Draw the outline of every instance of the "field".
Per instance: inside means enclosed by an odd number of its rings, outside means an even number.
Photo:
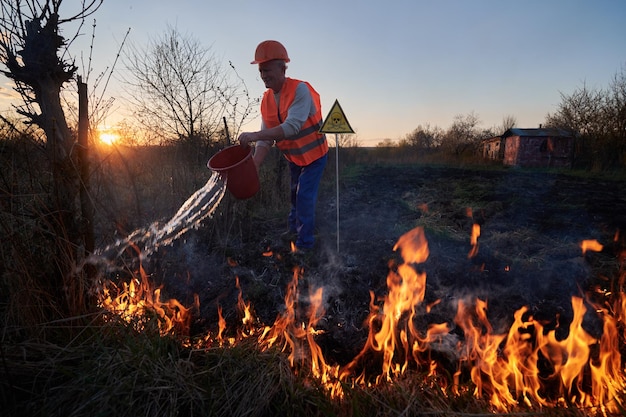
[[[255,289],[247,295],[264,323],[271,323],[284,302],[282,289],[291,281],[293,265],[304,265],[307,283],[325,288],[329,328],[340,328],[337,344],[351,351],[360,347],[356,340],[365,336],[362,324],[369,310],[370,290],[379,296],[386,293],[389,263],[400,258],[393,248],[400,236],[419,226],[423,227],[431,254],[422,266],[427,275],[427,301],[444,300],[437,309],[448,321],[456,300],[470,296],[489,299],[490,319],[507,321],[512,319],[512,312],[523,306],[561,308],[569,303],[572,295],[581,295],[598,276],[614,273],[626,223],[624,181],[584,177],[569,173],[546,172],[496,168],[457,168],[444,166],[375,164],[349,167],[340,182],[339,244],[337,249],[337,233],[335,184],[329,181],[321,194],[318,209],[318,244],[314,255],[302,261],[279,236],[286,228],[285,211],[247,220],[240,232],[218,249],[237,266],[228,266],[225,260],[215,263],[215,258],[199,263],[185,259],[181,262],[192,271],[191,276],[224,276],[224,266],[229,276],[238,276],[245,291],[247,283]],[[191,291],[202,294],[206,308],[214,309],[226,290],[218,283],[215,287],[195,288]],[[606,246],[603,251],[582,253],[581,242],[594,239]],[[476,255],[469,257],[473,224],[480,226]],[[229,201],[234,210],[250,202]],[[178,258],[181,252],[173,250],[166,259]],[[232,305],[237,291],[230,280]],[[200,252],[215,252],[215,248],[205,247]],[[169,265],[183,266],[175,260]],[[263,256],[269,252],[280,256]]]
[[[525,170],[492,166],[457,166],[407,161],[384,161],[364,152],[346,156],[340,167],[338,225],[334,159],[327,166],[318,204],[318,243],[312,254],[293,253],[290,244],[279,239],[286,226],[286,171],[275,157],[261,171],[262,190],[250,200],[239,201],[226,194],[215,214],[171,244],[141,259],[141,275],[161,291],[161,300],[176,299],[190,311],[185,330],[179,324],[163,338],[155,326],[164,320],[143,318],[128,325],[100,312],[89,316],[90,323],[65,343],[4,336],[3,356],[5,380],[1,397],[10,410],[30,415],[469,415],[503,411],[488,399],[495,389],[485,382],[483,396],[472,396],[476,382],[460,362],[472,362],[458,348],[471,338],[457,314],[461,306],[481,305],[472,316],[485,312],[487,320],[476,319],[483,336],[505,334],[515,321],[514,314],[524,308],[547,333],[554,331],[567,338],[567,325],[577,319],[572,297],[583,297],[588,308],[581,327],[596,340],[603,334],[603,321],[590,312],[597,306],[614,306],[620,289],[626,225],[626,179],[568,171]],[[114,198],[104,198],[98,228],[102,246],[151,223],[168,219],[194,190],[201,187],[210,175],[209,171],[186,169],[180,164],[149,163],[145,154],[125,158],[128,177],[118,176],[106,189]],[[395,284],[410,281],[403,273],[406,267],[425,279],[421,288],[409,288],[412,297],[423,291],[419,308],[402,311],[397,324],[425,335],[432,325],[446,324],[447,332],[423,351],[410,353],[398,343],[389,364],[408,367],[402,371],[384,368],[387,359],[373,349],[364,349],[372,332],[384,329],[386,304]],[[558,400],[563,393],[552,384],[541,390],[550,407],[542,407],[534,401],[504,408],[509,412],[555,415],[585,415],[604,412],[575,397]],[[320,346],[325,365],[349,370],[353,375],[342,380],[343,399],[334,397],[310,365],[314,357],[292,357],[291,353],[310,354],[314,346]],[[139,274],[139,256],[131,251],[112,261],[100,277],[122,287],[123,281]],[[264,326],[276,326],[293,306],[290,338],[276,344],[256,343]],[[427,253],[408,261],[404,249],[416,242],[427,245]],[[308,338],[297,333],[298,325],[315,330],[314,345],[298,342]],[[243,305],[251,311],[254,322],[242,323]],[[573,386],[582,392],[593,385],[588,381]],[[623,355],[623,323],[619,323],[621,343],[618,356]],[[287,302],[290,288],[297,291],[291,307]],[[69,323],[48,323],[41,326],[62,328]],[[428,376],[429,364],[437,364],[435,375]],[[555,370],[544,364],[543,379]],[[321,287],[321,301],[312,301]],[[454,389],[452,375],[460,370]],[[110,161],[110,171],[122,172]],[[355,382],[361,374],[369,383]],[[621,409],[613,402],[609,412]],[[583,251],[585,241],[593,250]]]

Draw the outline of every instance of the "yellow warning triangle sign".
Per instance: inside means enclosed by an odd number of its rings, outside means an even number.
[[[351,127],[337,99],[335,102],[330,111],[319,131],[321,133],[355,133]]]

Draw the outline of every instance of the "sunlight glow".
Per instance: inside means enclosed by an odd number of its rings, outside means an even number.
[[[100,142],[105,143],[103,144],[111,145],[120,139],[118,134],[107,131],[100,131],[99,134],[99,138]]]

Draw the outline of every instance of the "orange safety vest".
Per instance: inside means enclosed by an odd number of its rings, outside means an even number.
[[[277,108],[273,90],[269,89],[264,93],[261,105],[261,115],[266,128],[271,128],[279,125],[287,118],[289,108],[294,101],[297,85],[301,82],[305,82],[311,94],[317,111],[314,115],[309,117],[301,127],[299,133],[295,135],[276,142],[276,146],[282,151],[287,159],[299,166],[306,166],[328,153],[328,145],[324,134],[319,133],[322,121],[320,96],[309,83],[290,78],[286,78],[280,91],[279,110]]]

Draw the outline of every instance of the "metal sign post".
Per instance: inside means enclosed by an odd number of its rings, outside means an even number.
[[[338,153],[339,147],[339,135],[335,132],[336,149],[335,153],[336,153],[336,207],[336,235],[337,253],[339,253],[339,151]]]
[[[351,127],[338,101],[336,99],[335,102],[319,131],[321,133],[335,133],[336,149],[336,226],[337,248],[337,252],[339,252],[339,134],[341,133],[346,134],[355,133]]]

